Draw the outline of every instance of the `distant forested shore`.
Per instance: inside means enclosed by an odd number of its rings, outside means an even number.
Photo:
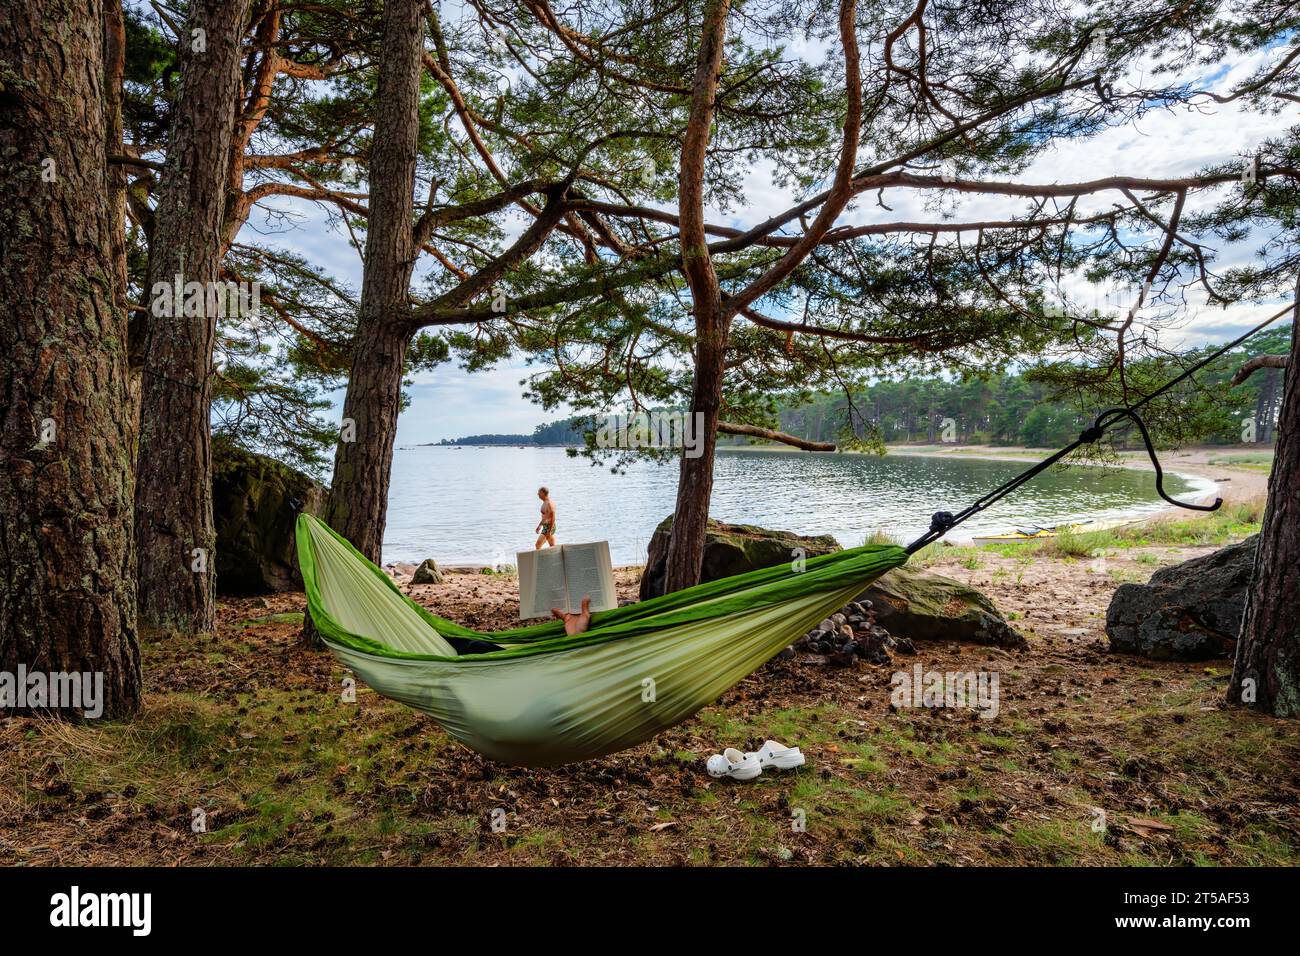
[[[891,444],[947,442],[1048,448],[1070,442],[1088,422],[1095,400],[1086,393],[1065,398],[1052,383],[1033,373],[950,379],[931,377],[878,382],[858,391],[811,396],[809,401],[776,405],[775,416],[780,432],[813,442],[837,442],[851,448],[848,438]],[[1255,442],[1271,443],[1282,394],[1282,369],[1266,369],[1239,385],[1230,385],[1231,374],[1241,364],[1242,356],[1230,353],[1202,373],[1197,443],[1216,445],[1242,444],[1244,423],[1252,422]],[[532,434],[478,434],[428,444],[444,445],[585,446],[584,434],[599,426],[599,417],[575,416],[536,426]],[[1260,336],[1259,348],[1284,350],[1291,334],[1287,325]],[[719,445],[745,445],[752,441],[742,436],[719,435]],[[1157,437],[1174,438],[1178,429],[1155,427]]]

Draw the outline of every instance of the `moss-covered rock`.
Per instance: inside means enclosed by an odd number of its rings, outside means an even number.
[[[870,601],[878,624],[895,636],[915,640],[951,640],[1018,648],[1028,647],[1026,639],[1013,628],[987,596],[977,589],[950,578],[929,572],[900,567],[888,572],[859,596],[858,601]]]
[[[757,526],[729,524],[710,519],[708,523],[704,560],[701,581],[706,582],[754,570],[792,562],[800,557],[810,558],[842,550],[832,535],[804,536],[785,531],[765,529]],[[662,594],[673,518],[669,516],[658,525],[650,541],[646,568],[641,580],[640,599],[645,600]]]
[[[432,584],[440,584],[444,582],[444,576],[434,560],[430,558],[423,561],[414,572],[410,583],[415,585]]]
[[[302,589],[302,583],[297,564],[294,530],[298,510],[319,515],[325,502],[325,489],[306,475],[271,458],[235,447],[226,442],[213,442],[213,507],[217,533],[216,584],[219,595],[244,596]]]

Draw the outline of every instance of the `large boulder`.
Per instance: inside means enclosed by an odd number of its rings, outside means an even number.
[[[236,448],[227,442],[213,442],[213,506],[217,534],[216,553],[216,584],[219,595],[244,596],[302,589],[302,582],[297,565],[294,531],[298,510],[319,515],[325,500],[325,489],[306,475],[271,458]]]
[[[839,545],[831,535],[803,536],[788,532],[770,530],[755,526],[727,524],[710,519],[707,525],[706,542],[701,581],[706,582],[762,568],[791,563],[798,557],[811,558],[841,550]],[[669,516],[657,526],[649,544],[646,568],[640,584],[640,600],[663,595],[667,556],[673,518]]]
[[[1243,542],[1156,572],[1147,584],[1127,583],[1116,589],[1108,609],[1106,628],[1112,650],[1159,660],[1198,661],[1232,655],[1243,618],[1246,594],[1255,558],[1257,535]]]
[[[1028,641],[1010,625],[990,599],[980,591],[953,579],[929,572],[900,567],[885,574],[858,597],[859,602],[870,602],[877,624],[896,637],[912,640],[951,640],[1021,649],[1028,647]]]

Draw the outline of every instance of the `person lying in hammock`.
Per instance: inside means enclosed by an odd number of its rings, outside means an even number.
[[[566,636],[570,636],[584,632],[589,629],[591,613],[590,607],[591,599],[585,594],[581,603],[581,611],[577,613],[566,613],[557,608],[552,608],[552,617],[564,622]]]

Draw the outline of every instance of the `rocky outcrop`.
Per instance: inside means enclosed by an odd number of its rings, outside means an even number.
[[[1238,544],[1155,572],[1147,584],[1126,583],[1116,589],[1108,609],[1106,627],[1112,651],[1161,660],[1199,661],[1233,655],[1244,612],[1245,600],[1255,558],[1257,535]]]
[[[299,509],[319,515],[325,501],[325,489],[306,475],[268,457],[236,448],[225,442],[213,442],[213,506],[217,535],[216,556],[217,592],[222,595],[245,596],[302,589],[302,582],[297,566],[294,528]]]
[[[791,563],[799,557],[810,558],[842,550],[832,536],[802,536],[790,532],[770,530],[755,526],[726,524],[711,519],[708,523],[701,582],[706,582],[762,568]],[[666,568],[666,559],[671,536],[672,516],[668,516],[656,529],[649,544],[646,568],[641,580],[640,599],[645,600],[662,594]]]
[[[1010,625],[990,599],[979,590],[942,575],[901,567],[888,572],[859,596],[858,600],[872,608],[876,622],[898,639],[959,641],[1021,649],[1028,647],[1026,639]]]

